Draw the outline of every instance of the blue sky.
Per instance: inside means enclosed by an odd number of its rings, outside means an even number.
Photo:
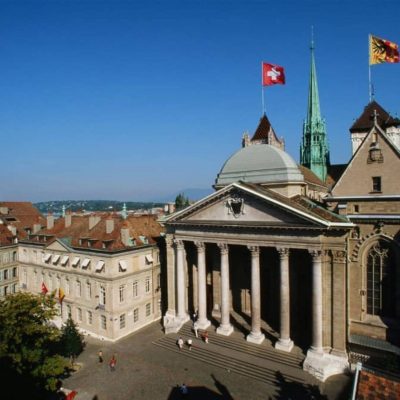
[[[0,134],[2,153],[0,164],[0,200],[106,199],[125,200],[152,200],[185,188],[207,188],[211,186],[224,161],[240,148],[243,131],[253,133],[261,116],[261,60],[285,66],[286,84],[266,88],[265,95],[267,114],[277,134],[285,138],[287,151],[297,160],[306,108],[310,60],[310,26],[314,26],[317,70],[322,114],[326,118],[332,163],[345,163],[350,157],[349,127],[368,102],[368,33],[400,43],[399,2],[395,1],[174,1],[0,1]],[[400,64],[372,66],[372,73],[377,101],[393,115],[399,114]]]

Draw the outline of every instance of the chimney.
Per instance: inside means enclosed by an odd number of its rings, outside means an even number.
[[[66,228],[70,226],[71,226],[72,218],[71,212],[69,211],[68,210],[65,214],[65,226]]]
[[[47,216],[47,229],[52,229],[54,226],[54,217],[52,213],[53,212],[49,212]]]
[[[168,205],[168,213],[171,214],[175,212],[175,203],[173,202],[169,202]]]
[[[106,220],[106,234],[109,234],[113,232],[114,228],[114,219],[112,217],[108,217]]]
[[[0,209],[0,214],[5,215],[7,215],[9,211],[8,208],[8,207],[1,206]]]
[[[33,224],[33,228],[32,233],[34,234],[41,230],[42,227],[40,221],[40,217],[38,217],[36,222]]]
[[[100,221],[101,217],[95,214],[91,214],[89,217],[89,230],[91,230],[94,226],[98,225],[96,224]]]
[[[15,226],[10,224],[11,225],[7,225],[7,227],[11,232],[13,236],[16,236],[17,232],[17,230]]]
[[[122,243],[126,246],[131,246],[132,244],[130,238],[129,231],[129,227],[124,223],[121,228],[121,239]]]

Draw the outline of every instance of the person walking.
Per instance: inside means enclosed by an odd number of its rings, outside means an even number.
[[[117,360],[116,359],[115,355],[114,353],[111,359],[109,364],[110,368],[110,369],[113,373],[115,370]]]
[[[177,339],[177,344],[180,350],[182,350],[184,342],[182,338],[183,337],[179,337],[178,341]]]
[[[203,333],[202,337],[204,341],[204,342],[208,344],[209,342],[208,332],[207,330]]]
[[[103,353],[101,349],[98,353],[98,359],[99,363],[103,363]]]
[[[187,345],[190,351],[192,348],[192,339],[188,338],[190,339],[187,339]]]
[[[194,321],[193,326],[193,328],[196,338],[198,338],[198,328],[196,323]]]

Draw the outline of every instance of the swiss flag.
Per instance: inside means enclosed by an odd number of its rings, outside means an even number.
[[[280,66],[272,64],[267,63],[263,63],[262,66],[262,84],[263,86],[267,86],[277,84],[285,84],[285,79],[284,68]]]
[[[44,282],[42,282],[41,289],[41,293],[43,294],[47,294],[48,290]]]

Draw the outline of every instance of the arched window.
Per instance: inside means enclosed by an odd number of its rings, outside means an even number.
[[[390,246],[384,242],[378,242],[370,248],[367,257],[367,314],[391,317],[395,315],[395,283],[396,279],[394,275],[395,271],[394,267],[394,255]]]

